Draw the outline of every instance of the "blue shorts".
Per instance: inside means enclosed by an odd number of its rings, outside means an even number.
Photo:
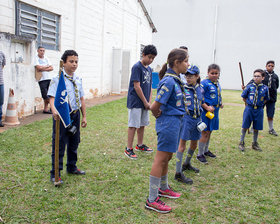
[[[203,109],[201,117],[203,122],[207,125],[207,128],[203,131],[209,131],[218,130],[219,128],[219,107],[215,107],[214,114],[214,118],[212,119],[207,118],[206,115],[207,111]]]
[[[260,107],[257,109],[255,109],[251,106],[249,106],[247,105],[244,110],[243,117],[243,118],[242,128],[248,129],[253,121],[253,129],[259,130],[263,130],[263,109],[264,108]]]
[[[196,118],[196,119],[188,115],[186,115],[183,117],[182,128],[180,139],[187,141],[188,140],[199,140],[201,137],[201,133],[199,130],[198,132],[197,125],[200,121],[201,123],[201,118]]]
[[[266,109],[267,117],[269,118],[273,118],[274,117],[275,109],[275,102],[268,101],[266,104]]]
[[[176,152],[178,148],[179,140],[182,124],[182,120],[183,116],[177,116],[161,115],[160,117],[156,119],[156,124],[155,126],[158,138],[157,149],[158,151],[162,151],[176,153]]]

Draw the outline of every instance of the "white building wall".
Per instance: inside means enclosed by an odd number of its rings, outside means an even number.
[[[158,48],[159,54],[153,63],[154,67],[158,64],[161,65],[166,61],[167,56],[171,49],[184,45],[189,47],[190,61],[199,65],[201,69],[202,75],[206,75],[208,65],[215,62],[221,66],[221,83],[223,88],[230,89],[241,89],[241,81],[238,62],[242,62],[244,77],[246,83],[252,78],[254,70],[258,68],[265,69],[265,63],[269,60],[275,60],[276,63],[275,72],[280,75],[280,59],[279,55],[280,49],[280,28],[280,16],[279,11],[280,5],[280,1],[276,0],[259,1],[253,0],[181,0],[165,1],[163,5],[162,0],[143,0],[146,6],[148,11],[157,27],[158,32],[153,34],[153,42]],[[216,5],[217,9],[216,34],[215,33]],[[213,54],[215,48],[216,56],[214,61]]]
[[[46,50],[46,56],[48,56],[54,66],[54,75],[58,72],[59,61],[62,54],[66,49],[73,49],[77,51],[79,55],[79,65],[77,72],[82,78],[86,99],[111,93],[112,81],[113,49],[117,48],[130,51],[130,67],[139,60],[141,44],[150,44],[152,40],[152,30],[138,0],[96,0],[92,1],[88,0],[50,0],[46,1],[42,0],[21,0],[25,3],[56,14],[60,15],[60,51]],[[5,92],[4,114],[8,98],[8,88],[15,88],[15,95],[18,106],[19,116],[28,115],[34,113],[34,105],[37,110],[44,108],[38,84],[34,80],[34,61],[36,53],[35,42],[25,43],[27,51],[26,57],[30,56],[29,60],[24,60],[23,64],[18,63],[16,66],[23,67],[17,71],[16,75],[11,75],[15,66],[11,62],[12,49],[10,44],[0,36],[0,49],[5,53],[7,60],[7,65],[4,70]],[[15,34],[15,0],[0,0],[0,32]],[[20,82],[20,86],[15,85]]]

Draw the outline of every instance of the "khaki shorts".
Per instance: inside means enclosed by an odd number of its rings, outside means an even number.
[[[149,110],[148,110],[141,108],[131,108],[133,109],[128,109],[128,127],[132,127],[139,128],[143,126],[148,126],[149,124]]]

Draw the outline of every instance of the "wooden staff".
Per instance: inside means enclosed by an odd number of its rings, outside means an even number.
[[[242,69],[241,62],[239,62],[239,67],[241,76],[242,86],[246,86],[244,84],[243,72]]]
[[[241,63],[240,61],[239,63],[239,67],[241,76],[242,86],[242,90],[243,88],[244,87],[245,87],[244,81],[242,68]],[[248,128],[248,134],[250,134],[250,130]],[[246,102],[245,105],[246,107]]]
[[[58,117],[56,121],[56,127],[55,144],[55,180],[54,185],[57,186],[61,185],[61,182],[59,180],[59,143],[60,127],[60,118]],[[63,68],[63,60],[60,60],[59,71],[59,79]]]

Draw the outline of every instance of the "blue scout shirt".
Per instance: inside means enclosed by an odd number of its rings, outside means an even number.
[[[196,118],[200,116],[203,109],[202,110],[201,104],[203,104],[204,98],[203,99],[202,89],[200,85],[198,84],[195,85],[197,86],[191,86],[187,84],[186,83],[185,88],[186,104],[190,115],[192,116],[196,115],[197,116]],[[194,96],[196,93],[196,101]]]
[[[75,89],[73,83],[66,77],[68,76],[63,69],[64,78],[68,95],[69,103],[70,106],[72,110],[76,110],[79,109],[79,108],[76,102],[75,91]],[[50,96],[55,97],[58,84],[59,80],[59,76],[55,76],[50,83],[48,91],[48,96]],[[76,84],[78,89],[80,105],[81,105],[81,103],[80,98],[84,96],[84,93],[82,85],[82,79],[80,78],[74,73],[73,77],[72,77]]]
[[[160,80],[157,91],[157,95],[155,101],[156,101],[162,104],[160,108],[160,111],[161,109],[163,115],[183,115],[186,113],[183,98],[183,93],[180,86],[180,82],[176,79],[174,77],[168,76],[164,76],[162,80]],[[168,68],[166,73],[177,75],[171,68]]]
[[[140,86],[147,101],[149,102],[151,92],[152,78],[152,70],[148,65],[147,69],[139,60],[132,68],[131,75],[128,92],[127,103],[127,108],[131,109],[134,108],[145,108],[143,103],[141,99],[138,96],[134,88],[134,82],[140,82]]]
[[[214,83],[209,79],[204,79],[201,83],[201,87],[203,88],[204,100],[205,103],[210,106],[220,106],[222,103],[221,91],[221,87],[219,83],[219,82]]]
[[[257,85],[255,82],[254,83],[248,84],[244,90],[241,95],[241,97],[246,99],[246,103],[251,106],[263,107],[264,105],[264,101],[270,100],[269,99],[268,87],[262,83]],[[257,93],[256,95],[256,91],[257,89]],[[257,99],[256,97],[257,94]],[[255,100],[256,98],[256,102]]]

